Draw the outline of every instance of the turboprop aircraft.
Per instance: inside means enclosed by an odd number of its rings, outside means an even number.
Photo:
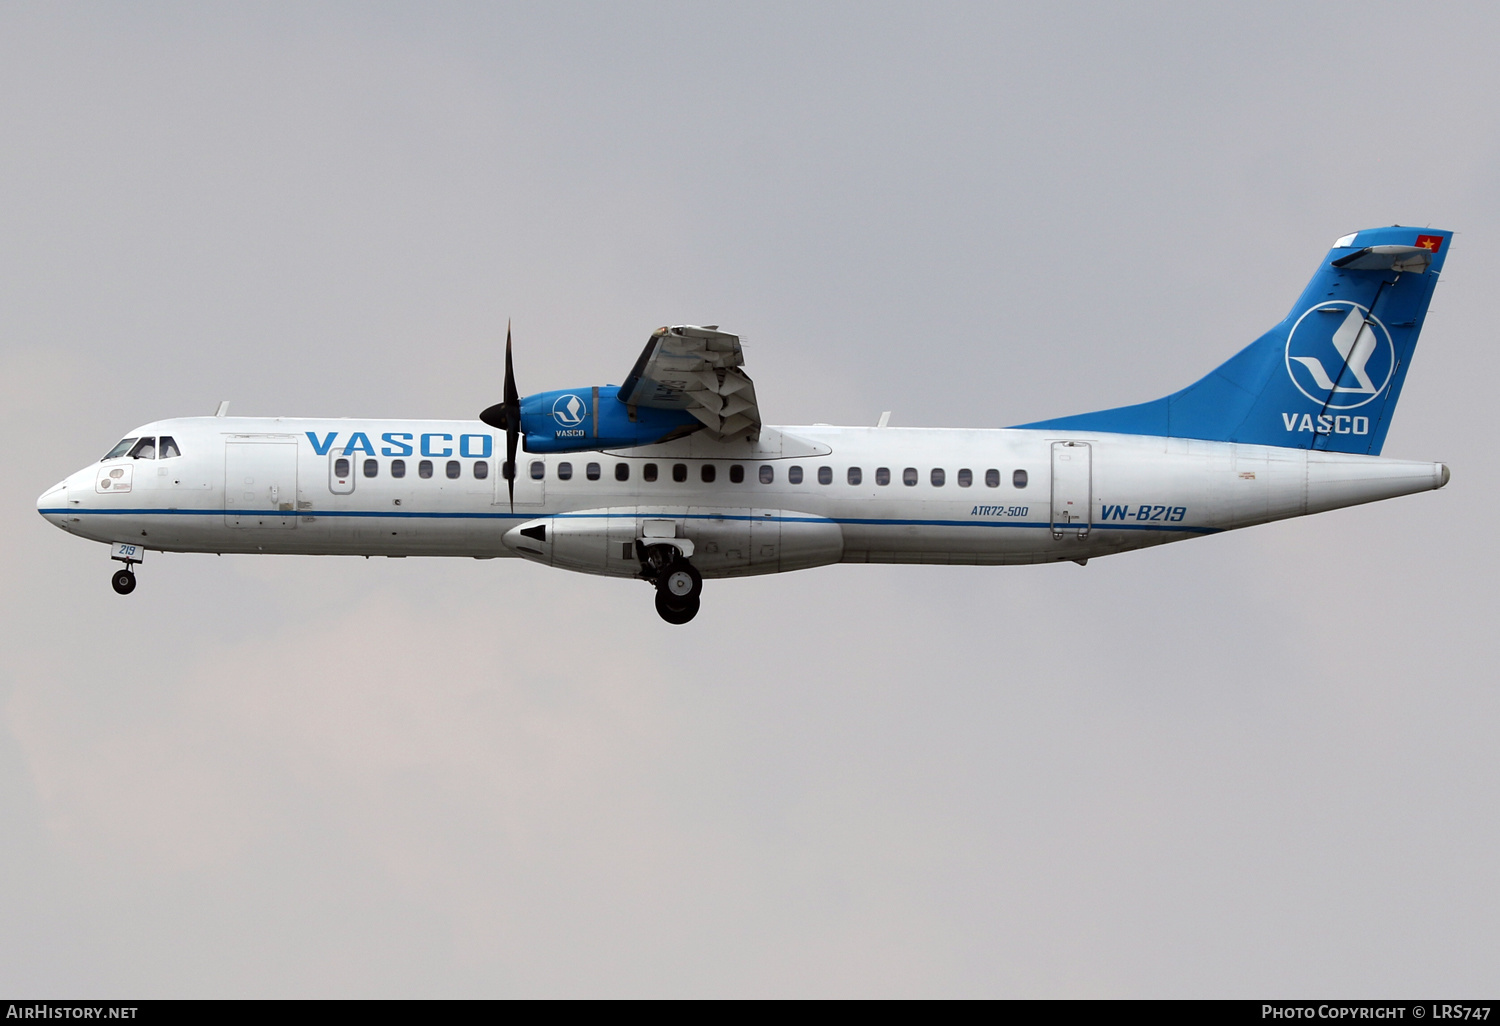
[[[146,551],[389,556],[517,557],[577,572],[646,580],[664,620],[685,624],[698,612],[703,580],[790,571],[840,562],[968,564],[1086,563],[1090,558],[1442,487],[1450,478],[1446,465],[1379,457],[1453,233],[1391,226],[1338,238],[1286,319],[1196,383],[1156,401],[999,429],[887,427],[778,426],[764,425],[738,337],[712,326],[666,326],[655,331],[623,383],[518,394],[508,330],[503,399],[473,420],[431,421],[228,417],[225,402],[214,416],[160,420],[133,429],[101,459],[47,490],[38,500],[39,514],[67,532],[111,545],[116,592],[130,594]]]

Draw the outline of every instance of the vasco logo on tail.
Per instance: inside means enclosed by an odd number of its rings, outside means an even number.
[[[1389,331],[1367,308],[1351,301],[1338,300],[1324,303],[1307,311],[1297,320],[1288,336],[1285,350],[1287,371],[1293,383],[1304,396],[1329,410],[1350,410],[1364,405],[1381,394],[1389,383],[1395,368],[1395,354]]]

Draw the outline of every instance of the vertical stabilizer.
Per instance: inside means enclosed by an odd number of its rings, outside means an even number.
[[[1021,425],[1030,428],[1182,437],[1351,453],[1380,453],[1452,235],[1449,231],[1391,226],[1357,232],[1338,239],[1285,320],[1208,375],[1183,390],[1153,402]]]

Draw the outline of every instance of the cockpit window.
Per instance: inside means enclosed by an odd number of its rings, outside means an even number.
[[[181,454],[174,439],[170,436],[162,436],[160,439],[159,452],[159,459],[166,459],[180,456]]]
[[[127,437],[122,440],[101,459],[106,460],[116,458],[125,455],[133,444],[137,441],[137,437]]]
[[[155,437],[142,437],[130,451],[128,455],[132,458],[139,459],[156,459]]]

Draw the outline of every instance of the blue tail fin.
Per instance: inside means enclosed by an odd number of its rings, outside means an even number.
[[[1451,238],[1452,232],[1402,227],[1363,230],[1338,240],[1285,320],[1201,380],[1178,392],[1153,402],[1021,425],[1026,428],[1170,436],[1352,453],[1380,453]]]

